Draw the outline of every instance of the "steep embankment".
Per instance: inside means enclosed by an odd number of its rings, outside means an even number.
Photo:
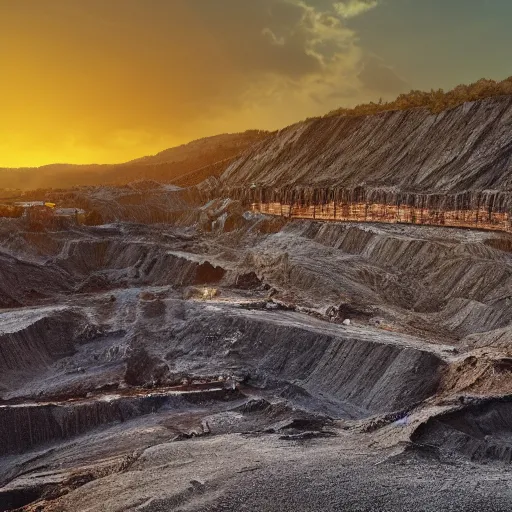
[[[268,138],[229,167],[221,178],[223,193],[243,201],[266,213],[302,218],[395,222],[444,225],[510,230],[510,218],[512,174],[512,144],[510,137],[512,122],[512,96],[503,96],[464,104],[459,107],[436,114],[421,108],[356,117],[331,117],[311,120],[291,126]]]
[[[0,253],[0,308],[16,307],[30,302],[36,300],[44,299],[64,291],[69,291],[71,284],[71,280],[69,275],[62,271],[53,267],[41,264],[29,262],[19,259],[5,253]]]
[[[210,390],[185,392],[166,390],[141,393],[137,396],[107,395],[76,401],[33,403],[18,405],[0,405],[0,436],[3,442],[0,448],[0,455],[25,451],[35,446],[76,436],[102,425],[127,421],[136,417],[154,413],[163,407],[177,412],[191,408],[193,404],[232,400],[238,396],[237,392],[227,391],[220,385]]]
[[[394,187],[403,192],[426,193],[458,193],[467,190],[479,191],[488,189],[507,191],[512,183],[512,143],[510,136],[512,125],[512,96],[505,96],[466,104],[454,109],[433,115],[426,108],[381,113],[372,116],[350,117],[330,117],[306,121],[284,129],[260,143],[255,149],[231,165],[222,176],[223,183],[229,187],[250,185],[288,187]]]
[[[35,376],[38,372],[47,368],[58,359],[71,355],[75,352],[74,341],[78,339],[87,339],[88,333],[87,328],[88,324],[83,315],[62,307],[48,307],[34,310],[29,309],[4,313],[1,318],[0,337],[0,390],[9,389],[16,385],[15,375],[20,375],[24,381]]]
[[[209,310],[187,309],[186,317],[194,320],[175,327],[173,339],[168,341],[167,350],[171,348],[166,357],[175,363],[189,364],[194,360],[194,368],[220,368],[219,363],[246,376],[249,383],[269,389],[285,386],[284,395],[310,406],[321,401],[336,417],[363,417],[375,413],[395,411],[412,405],[435,393],[445,364],[441,356],[442,347],[427,347],[412,337],[400,336],[377,330],[335,326],[295,313],[288,312],[244,311],[237,309],[215,307]]]
[[[512,438],[511,434],[512,416],[512,407],[509,395],[500,399],[492,399],[477,400],[472,404],[434,416],[420,426],[410,438],[417,446],[426,448],[430,451],[434,450],[444,456],[460,456],[469,458],[476,462],[499,461],[509,464],[512,460]]]

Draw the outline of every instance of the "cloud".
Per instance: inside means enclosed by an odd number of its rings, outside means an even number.
[[[346,0],[344,1],[335,3],[334,7],[336,11],[342,18],[347,19],[355,17],[360,15],[378,6],[379,1],[375,0]]]
[[[73,148],[85,155],[98,154],[104,160],[126,159],[209,134],[253,128],[274,129],[310,116],[323,114],[341,105],[347,106],[372,99],[377,82],[388,91],[394,88],[391,72],[385,65],[368,60],[355,32],[347,23],[348,19],[375,7],[376,1],[290,0],[128,0],[57,0],[4,2],[0,1],[0,45],[12,45],[13,51],[0,57],[3,79],[0,83],[0,107],[5,125],[13,133],[32,133],[27,146],[40,148],[38,140],[47,145],[46,154],[56,151],[58,160],[68,159],[68,154],[59,157],[59,140],[72,136]],[[7,135],[7,128],[0,128],[0,138]],[[50,128],[52,139],[44,139]]]
[[[267,36],[268,36],[272,44],[279,45],[277,46],[282,46],[286,43],[284,37],[279,37],[279,38],[268,28],[264,28],[262,31],[262,35]]]

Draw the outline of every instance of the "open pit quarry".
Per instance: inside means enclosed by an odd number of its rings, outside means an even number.
[[[72,191],[75,202],[100,213],[103,221],[96,226],[70,225],[35,229],[22,218],[0,220],[0,511],[64,512],[255,511],[510,511],[512,500],[512,240],[510,225],[512,165],[512,98],[502,97],[471,103],[437,115],[421,109],[359,117],[333,117],[307,121],[267,136],[229,165],[223,175],[186,188],[150,182],[121,187],[86,187]],[[44,198],[59,201],[63,191]]]

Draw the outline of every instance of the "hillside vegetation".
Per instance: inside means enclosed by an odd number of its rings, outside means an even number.
[[[336,116],[355,116],[375,114],[380,112],[416,108],[427,108],[433,113],[438,113],[470,101],[475,101],[487,98],[512,94],[512,76],[500,82],[487,79],[482,79],[469,85],[459,85],[453,89],[446,92],[441,89],[427,91],[412,90],[408,93],[400,94],[394,101],[362,104],[352,108],[340,108],[328,113],[325,117]]]

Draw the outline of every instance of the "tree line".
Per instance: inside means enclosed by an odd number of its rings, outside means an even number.
[[[380,112],[418,108],[427,108],[433,113],[438,113],[458,106],[466,102],[480,100],[487,98],[505,95],[512,95],[512,76],[500,82],[488,79],[481,79],[474,83],[467,85],[459,85],[447,92],[442,89],[428,91],[412,90],[408,93],[400,94],[395,100],[386,102],[381,100],[377,103],[373,102],[358,105],[353,108],[339,108],[330,112],[324,117],[339,116],[355,116],[375,114]]]

